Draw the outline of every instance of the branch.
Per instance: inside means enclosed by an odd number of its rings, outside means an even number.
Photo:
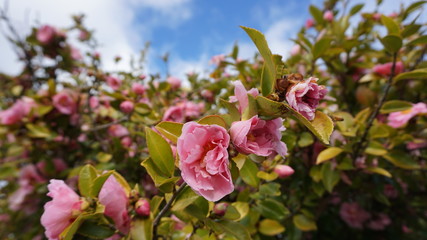
[[[128,120],[128,117],[124,117],[122,118],[109,123],[97,126],[93,128],[88,130],[90,132],[98,131],[109,127],[115,124]]]
[[[153,223],[153,239],[158,239],[157,232],[157,228],[159,224],[160,220],[163,216],[171,207],[174,201],[179,194],[179,193],[188,185],[184,182],[179,188],[172,196],[168,202],[166,204],[161,210],[154,220]]]
[[[367,142],[367,138],[369,131],[373,124],[373,122],[379,113],[380,110],[385,101],[386,98],[388,94],[392,84],[392,80],[394,75],[396,63],[397,53],[394,53],[393,58],[393,62],[391,72],[385,88],[384,93],[378,104],[375,109],[371,114],[368,120],[368,122],[363,134],[360,140],[355,147],[355,150],[353,156],[353,161],[356,161],[357,157],[359,157],[360,151],[365,149],[366,147]]]

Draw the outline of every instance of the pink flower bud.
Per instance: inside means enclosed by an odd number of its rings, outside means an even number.
[[[142,80],[143,80],[147,77],[146,76],[145,74],[141,74],[140,76],[139,74],[139,78]]]
[[[121,140],[121,143],[123,147],[128,148],[132,145],[132,140],[129,136],[125,136],[127,137],[123,137]]]
[[[334,18],[333,12],[329,10],[325,12],[323,16],[323,19],[329,22],[332,22]]]
[[[98,107],[99,105],[99,98],[95,96],[92,96],[91,98],[90,96],[89,103],[90,108],[94,109]]]
[[[145,199],[140,199],[136,202],[135,206],[135,210],[138,215],[145,216],[149,216],[150,214],[150,206],[149,202]]]
[[[206,100],[211,101],[213,100],[213,95],[212,91],[205,89],[203,91],[202,89],[201,96],[205,98]]]
[[[228,203],[222,202],[221,203],[215,204],[214,208],[213,209],[213,213],[219,216],[224,216],[229,205]]]
[[[53,27],[48,25],[44,25],[37,30],[36,37],[39,42],[44,45],[46,45],[53,41],[53,40],[55,37],[56,33],[56,29]]]
[[[135,94],[139,95],[143,95],[145,93],[145,89],[143,85],[139,83],[133,83],[132,88],[132,90]]]
[[[308,29],[314,26],[314,20],[312,19],[307,19],[305,24],[305,28]]]
[[[134,107],[134,103],[130,101],[127,100],[127,101],[122,102],[120,105],[120,107],[121,111],[127,114],[131,113],[133,111]]]
[[[176,89],[180,88],[181,84],[181,80],[179,78],[173,77],[172,76],[167,78],[167,82],[170,84],[172,89]]]
[[[278,165],[274,168],[274,172],[278,174],[279,178],[285,178],[291,176],[294,172],[294,168],[293,170],[290,166],[284,165]]]
[[[89,39],[90,35],[87,31],[81,30],[83,31],[80,31],[78,39],[81,41],[85,41]]]
[[[121,84],[121,80],[119,78],[112,76],[107,76],[106,79],[107,84],[114,90],[118,90]]]

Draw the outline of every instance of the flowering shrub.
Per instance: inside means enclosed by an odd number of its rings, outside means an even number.
[[[14,35],[10,36],[25,67],[17,76],[1,74],[0,149],[1,167],[0,235],[4,239],[305,239],[423,239],[427,233],[426,174],[427,140],[426,96],[427,64],[425,54],[427,47],[426,24],[417,19],[425,2],[416,2],[389,16],[376,12],[361,12],[363,4],[353,5],[348,9],[338,7],[337,1],[326,1],[323,9],[310,5],[311,16],[294,39],[295,46],[288,58],[271,53],[263,34],[255,29],[242,27],[259,50],[253,59],[239,59],[237,45],[230,54],[212,57],[213,70],[208,78],[192,73],[186,79],[145,72],[143,50],[140,64],[133,64],[130,72],[109,72],[102,69],[102,57],[96,50],[96,43],[91,31],[84,26],[84,16],[75,16],[73,25],[64,30],[47,24],[37,27],[24,39]],[[89,47],[85,55],[69,42],[73,31],[78,33],[78,40]],[[2,10],[1,19],[13,29]],[[364,20],[350,25],[357,15]]]

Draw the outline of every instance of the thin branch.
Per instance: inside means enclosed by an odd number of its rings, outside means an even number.
[[[379,113],[380,110],[386,99],[392,84],[392,80],[395,72],[397,54],[396,52],[393,56],[393,62],[390,75],[385,88],[384,93],[378,104],[375,109],[371,114],[368,120],[368,122],[363,134],[360,140],[355,147],[355,150],[353,156],[353,161],[355,161],[359,157],[360,151],[365,149],[366,147],[367,142],[367,138],[369,131],[372,126],[374,121]]]
[[[179,193],[188,185],[184,182],[179,188],[172,196],[168,202],[166,204],[161,210],[154,220],[153,223],[153,239],[158,239],[157,230],[160,220],[166,213],[171,207],[174,201],[179,194]]]
[[[120,122],[126,121],[130,118],[127,117],[124,117],[122,118],[109,123],[97,126],[93,128],[88,130],[90,132],[98,131],[109,127],[115,124],[122,123]]]

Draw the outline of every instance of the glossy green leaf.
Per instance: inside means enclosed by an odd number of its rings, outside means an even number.
[[[240,119],[240,114],[234,103],[231,103],[223,99],[220,99],[220,101],[221,105],[225,107],[227,109],[232,121],[239,121]]]
[[[258,112],[259,115],[267,117],[276,118],[282,116],[288,112],[289,111],[283,103],[277,102],[264,97],[258,96],[256,99],[257,106]]]
[[[333,168],[331,162],[326,162],[328,163],[323,164],[321,169],[322,179],[323,184],[328,192],[332,193],[333,189],[340,179],[340,177],[339,172],[334,169]]]
[[[302,231],[312,231],[317,230],[317,227],[315,221],[302,214],[298,214],[293,217],[293,222],[297,228],[301,230]]]
[[[300,136],[299,135],[298,145],[301,147],[305,147],[309,146],[314,143],[314,140],[312,136],[309,132],[302,132]]]
[[[198,199],[200,196],[193,191],[189,186],[186,186],[177,197],[173,205],[172,210],[173,211],[180,211],[184,209]]]
[[[274,63],[272,54],[264,35],[260,32],[258,30],[246,27],[240,26],[250,37],[256,46],[261,55],[264,59],[264,64],[262,76],[261,81],[261,91],[263,96],[267,96],[272,93],[274,88],[276,77],[276,68]]]
[[[113,157],[112,154],[107,153],[103,152],[99,152],[96,156],[97,160],[102,163],[104,163],[109,162],[112,158]]]
[[[378,167],[368,167],[364,169],[365,171],[374,173],[379,174],[385,176],[389,178],[393,177],[392,176],[390,172],[382,168]]]
[[[396,76],[393,80],[395,82],[406,79],[420,79],[427,80],[427,68],[423,68],[421,69],[417,69],[410,72],[405,72],[400,74]]]
[[[331,147],[326,149],[321,152],[320,153],[317,158],[316,163],[317,164],[319,164],[326,161],[331,159],[337,156],[344,151],[343,150],[343,149],[336,147]]]
[[[247,202],[243,202],[237,201],[239,202],[233,202],[231,205],[239,212],[240,216],[241,217],[235,220],[238,221],[239,221],[248,215],[249,211],[250,208],[248,203]]]
[[[257,106],[256,102],[254,98],[251,94],[247,94],[248,98],[248,107],[245,108],[242,115],[242,121],[248,120],[249,119],[256,115],[257,115]]]
[[[280,196],[281,193],[280,188],[281,187],[279,183],[273,182],[269,183],[263,184],[260,186],[259,192],[261,195],[270,196]]]
[[[259,202],[256,207],[256,208],[261,214],[263,216],[266,218],[272,219],[274,220],[281,221],[290,214],[288,209],[280,202],[270,198],[269,198]]]
[[[131,226],[130,235],[132,240],[151,240],[152,238],[153,227],[152,220],[152,219],[147,218],[149,219],[135,219],[131,222]]]
[[[227,220],[221,220],[217,222],[219,225],[222,231],[229,235],[234,236],[236,239],[241,240],[249,240],[252,238],[251,237],[246,227],[239,223],[233,221]]]
[[[115,232],[116,231],[112,229],[105,225],[101,225],[96,222],[96,221],[91,220],[87,220],[82,223],[77,232],[78,234],[83,236],[89,239],[105,239],[112,236]]]
[[[91,189],[91,196],[98,196],[99,193],[106,180],[107,180],[109,176],[113,174],[113,171],[108,171],[97,177],[93,180],[93,183]]]
[[[330,47],[331,43],[331,39],[327,38],[322,38],[314,44],[312,51],[313,57],[315,59],[317,59],[323,55]]]
[[[234,206],[230,205],[227,208],[225,213],[223,217],[225,219],[232,220],[236,221],[241,218],[241,216],[239,212]]]
[[[381,15],[381,21],[384,26],[386,26],[386,27],[388,31],[388,35],[398,35],[400,31],[399,26],[392,18],[384,15]]]
[[[150,158],[148,158],[141,162],[141,164],[147,171],[147,172],[153,180],[156,187],[163,192],[167,193],[172,192],[176,182],[179,178],[180,177],[173,177],[169,176],[161,170],[159,168],[155,162]]]
[[[227,128],[227,125],[223,118],[217,115],[209,115],[204,117],[198,121],[199,124],[212,125],[216,125],[220,126],[224,128]]]
[[[257,187],[259,183],[260,179],[257,177],[258,169],[257,165],[252,161],[248,158],[247,158],[244,163],[241,169],[240,170],[240,175],[243,181],[249,185],[255,187]]]
[[[145,128],[147,144],[150,155],[153,162],[161,172],[163,176],[168,177],[172,177],[175,169],[174,159],[171,148],[169,143],[167,143],[165,139],[151,129],[147,127]]]
[[[51,132],[49,128],[43,125],[37,125],[29,123],[25,125],[28,130],[29,130],[28,135],[29,136],[33,138],[51,138],[53,137],[53,133]]]
[[[278,176],[277,173],[273,172],[268,173],[264,171],[260,171],[257,173],[257,177],[266,181],[272,181],[276,179],[277,179]]]
[[[352,16],[355,15],[357,13],[363,8],[364,4],[356,4],[358,5],[354,5],[351,9],[349,13],[351,17]]]
[[[316,23],[321,24],[324,22],[323,17],[323,13],[320,9],[313,5],[310,5],[309,8],[309,10],[311,14],[316,22]]]
[[[427,44],[427,35],[422,35],[424,36],[421,36],[409,42],[407,45],[414,45],[423,44]]]
[[[380,143],[375,141],[371,141],[365,151],[365,153],[376,156],[382,156],[386,154],[387,154],[387,149]]]
[[[97,176],[97,173],[95,168],[89,164],[87,164],[80,170],[78,182],[79,191],[82,196],[88,197],[92,196],[93,197],[91,194],[91,190],[93,183]]]
[[[418,164],[416,160],[407,153],[399,151],[392,151],[382,156],[384,158],[394,165],[403,169],[412,170],[420,169],[420,165]]]
[[[156,125],[155,128],[167,138],[171,141],[176,144],[178,139],[182,132],[182,130],[183,124],[174,122],[163,121]]]
[[[65,228],[59,236],[59,239],[64,240],[72,240],[75,234],[80,226],[84,220],[84,217],[81,215],[75,219],[67,228]]]
[[[384,103],[380,111],[381,114],[387,114],[393,112],[395,112],[404,111],[412,108],[412,103],[406,101],[398,100],[392,100]],[[426,73],[427,75],[427,72]]]
[[[392,54],[396,53],[401,49],[403,42],[402,44],[402,40],[399,36],[393,35],[388,35],[381,39],[380,40],[381,42],[387,51]]]
[[[427,1],[418,1],[416,2],[415,2],[408,6],[408,7],[403,14],[403,19],[405,19],[409,14],[423,6]]]
[[[264,219],[259,223],[259,227],[258,228],[261,233],[268,236],[274,236],[281,233],[285,231],[285,227],[283,226],[278,222],[274,220],[268,219]]]

